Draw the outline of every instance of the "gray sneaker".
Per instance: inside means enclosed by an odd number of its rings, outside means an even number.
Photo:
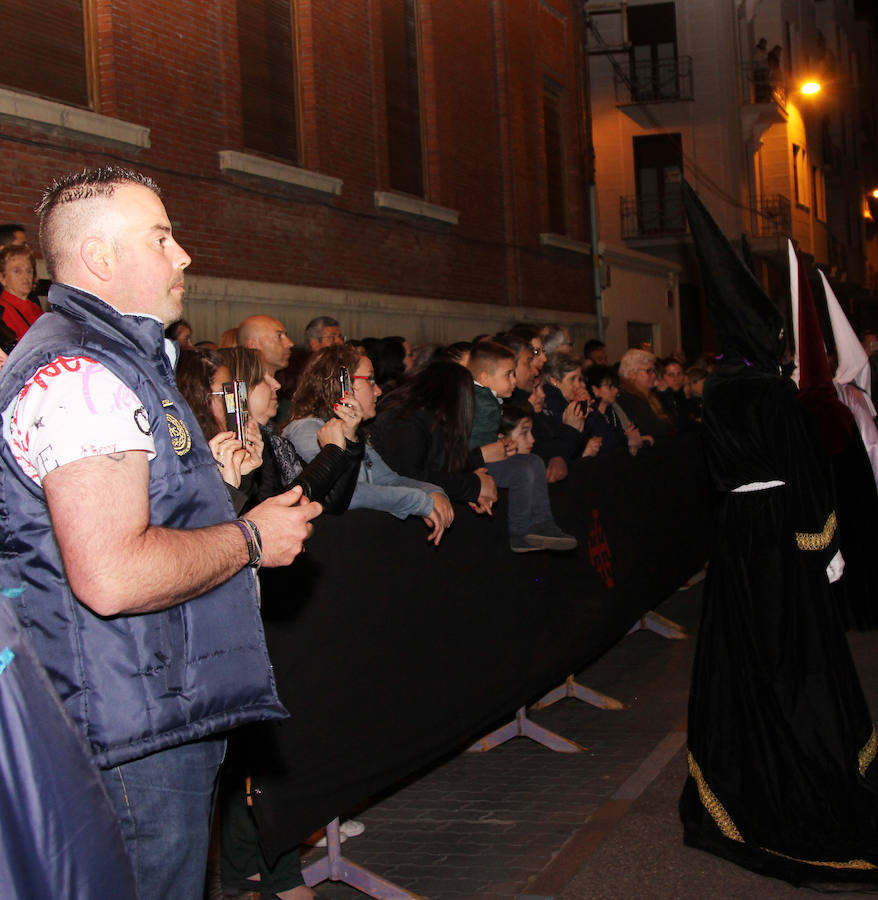
[[[565,550],[571,550],[577,547],[579,541],[573,536],[563,532],[552,519],[533,525],[525,536],[526,541],[534,547],[540,549]]]
[[[516,553],[524,553],[536,551],[542,549],[541,547],[531,544],[526,535],[510,535],[510,549]]]

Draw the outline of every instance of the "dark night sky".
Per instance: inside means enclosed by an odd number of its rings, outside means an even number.
[[[855,10],[857,14],[870,20],[875,28],[878,29],[878,0],[855,0]]]

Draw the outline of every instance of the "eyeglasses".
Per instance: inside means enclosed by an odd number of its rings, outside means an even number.
[[[374,386],[376,383],[374,375],[365,376],[361,375],[356,375],[352,376],[352,380],[363,380],[367,381],[370,385]]]
[[[656,369],[655,367],[652,367],[648,368],[641,368],[640,371],[645,372],[649,374],[656,374]]]

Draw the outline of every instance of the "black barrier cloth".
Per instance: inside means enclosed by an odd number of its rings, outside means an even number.
[[[338,517],[321,516],[305,554],[287,569],[264,572],[263,605],[269,649],[282,700],[291,714],[287,721],[248,727],[246,735],[253,755],[254,808],[266,857],[272,860],[345,810],[510,719],[516,709],[583,668],[619,640],[638,618],[676,590],[706,560],[708,506],[699,436],[686,434],[639,454],[576,461],[567,480],[549,488],[558,525],[580,538],[576,552],[514,554],[509,550],[504,497],[489,520],[458,504],[455,521],[437,549],[426,542],[426,527],[420,519],[400,521],[385,513],[357,509]]]

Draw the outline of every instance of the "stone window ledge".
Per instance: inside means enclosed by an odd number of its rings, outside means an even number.
[[[257,177],[283,184],[300,188],[330,197],[342,195],[343,181],[338,178],[322,174],[289,164],[285,164],[246,153],[232,150],[220,150],[219,155],[219,164],[222,171]]]
[[[65,131],[126,145],[140,149],[150,148],[150,131],[147,127],[134,124],[35,96],[0,88],[0,115],[12,117],[23,122],[56,127]]]
[[[418,198],[386,191],[375,191],[374,196],[375,205],[378,210],[405,214],[414,217],[428,219],[450,225],[457,225],[459,221],[459,211],[437,205]]]
[[[575,240],[565,236],[553,233],[540,233],[539,238],[541,246],[551,247],[582,255],[591,256],[591,248],[590,244]]]

